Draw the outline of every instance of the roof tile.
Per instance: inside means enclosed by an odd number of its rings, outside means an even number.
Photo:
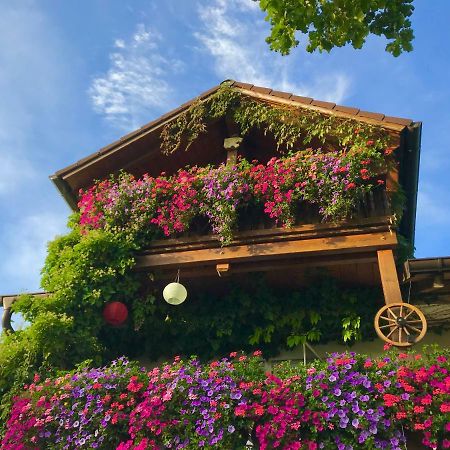
[[[410,125],[414,122],[413,121],[412,119],[402,118],[390,116],[385,116],[383,120],[383,121],[387,122],[392,123],[409,126]]]
[[[233,84],[233,87],[237,87],[239,88],[246,89],[250,90],[253,86],[252,84],[235,81]]]
[[[256,86],[255,85],[250,89],[253,91],[264,94],[270,94],[272,91],[272,89],[264,87]]]
[[[290,100],[301,103],[307,104],[311,104],[311,103],[313,100],[313,98],[301,96],[296,95],[292,95],[290,99]]]
[[[331,102],[327,102],[323,101],[313,100],[311,104],[311,105],[316,106],[327,109],[332,109],[334,108],[336,104]]]
[[[272,91],[271,94],[273,96],[275,96],[279,98],[289,99],[294,94],[281,91]]]
[[[360,110],[358,108],[350,107],[339,105],[335,105],[334,110],[335,111],[337,111],[345,113],[352,115],[357,115]]]
[[[385,116],[383,115],[385,114],[376,113],[365,111],[360,110],[357,116],[368,118],[380,121],[382,121]]]

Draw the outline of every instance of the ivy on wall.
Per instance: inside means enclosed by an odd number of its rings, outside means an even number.
[[[148,274],[133,272],[135,245],[127,234],[116,234],[103,230],[94,230],[84,234],[73,219],[73,230],[69,235],[60,237],[51,243],[43,272],[42,286],[52,294],[45,298],[22,297],[13,306],[14,312],[22,314],[31,325],[11,335],[3,335],[0,345],[0,391],[5,409],[0,406],[0,414],[6,413],[12,394],[38,370],[46,374],[62,369],[70,369],[88,358],[99,364],[123,353],[133,357],[146,354],[150,359],[175,354],[189,355],[194,353],[204,358],[220,355],[237,348],[247,349],[262,348],[269,356],[306,342],[326,342],[330,340],[351,341],[373,337],[372,320],[382,295],[378,289],[346,287],[325,276],[315,278],[309,287],[298,289],[276,289],[267,285],[262,274],[257,274],[243,285],[237,282],[226,292],[220,294],[205,290],[176,308],[165,303]],[[102,321],[102,309],[107,301],[122,300],[133,314],[123,327],[113,329]]]
[[[321,145],[334,140],[335,145],[346,151],[358,150],[366,147],[369,140],[380,150],[384,150],[392,146],[392,139],[388,132],[382,128],[361,122],[351,118],[344,118],[329,114],[322,113],[316,110],[284,105],[273,106],[246,96],[224,83],[219,90],[206,99],[195,102],[184,112],[174,120],[165,125],[161,134],[161,148],[163,153],[170,154],[181,148],[187,149],[200,135],[207,132],[207,121],[227,117],[238,126],[242,135],[247,135],[253,128],[263,130],[265,134],[270,134],[274,137],[278,147],[289,150],[295,147],[308,146],[316,139]]]
[[[137,333],[142,336],[149,355],[157,357],[158,353],[190,355],[194,353],[203,358],[210,358],[240,348],[250,351],[255,348],[261,348],[266,355],[276,355],[281,350],[288,350],[306,342],[325,343],[329,341],[352,342],[356,340],[374,338],[373,319],[383,297],[380,289],[374,288],[345,286],[323,273],[309,276],[310,285],[299,288],[272,286],[266,282],[264,274],[257,273],[245,280],[228,280],[226,292],[217,293],[213,290],[203,289],[201,293],[192,295],[184,304],[174,308],[160,301],[158,291],[148,304],[149,310]]]

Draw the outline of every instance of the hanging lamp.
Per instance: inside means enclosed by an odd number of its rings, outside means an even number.
[[[163,293],[163,297],[166,302],[172,305],[179,305],[185,301],[187,297],[187,291],[185,287],[179,282],[180,270],[178,270],[177,276],[174,282],[170,283],[164,288]]]

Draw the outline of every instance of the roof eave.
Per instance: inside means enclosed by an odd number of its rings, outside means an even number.
[[[49,177],[70,208],[74,211],[78,211],[78,202],[76,197],[74,193],[70,188],[67,182],[61,177],[55,174]]]

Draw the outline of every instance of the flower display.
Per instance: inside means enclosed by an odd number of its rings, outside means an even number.
[[[381,385],[377,386],[379,392],[383,394],[384,404],[391,409],[391,413],[397,421],[404,423],[404,426],[412,431],[420,433],[423,437],[422,442],[424,446],[434,449],[450,448],[450,371],[449,356],[434,352],[426,356],[415,355],[411,358],[406,354],[399,354],[400,359],[403,363],[397,369],[395,373],[396,381],[394,390],[391,386]]]
[[[353,353],[346,355],[335,354],[326,360],[326,370],[310,370],[306,379],[306,388],[316,400],[314,409],[320,411],[324,420],[324,426],[329,432],[326,439],[321,442],[322,449],[334,447],[341,450],[352,449],[364,444],[369,448],[388,448],[399,450],[404,440],[403,435],[382,404],[381,398],[375,387],[376,374],[368,372],[369,367],[363,365],[362,360]],[[385,372],[388,376],[395,374],[386,367]]]
[[[185,168],[170,176],[163,173],[157,177],[145,175],[136,180],[133,176],[123,173],[117,177],[102,181],[88,189],[80,192],[79,208],[81,213],[79,222],[84,230],[100,228],[155,235],[159,232],[164,236],[171,236],[188,231],[194,218],[201,217],[208,219],[212,231],[224,245],[229,244],[237,227],[239,211],[249,207],[260,205],[266,215],[278,225],[288,227],[294,225],[296,213],[301,213],[301,201],[316,205],[323,220],[343,220],[351,215],[364,194],[382,186],[391,160],[377,149],[367,146],[358,151],[348,152],[307,150],[272,159],[265,164],[239,159],[235,165],[222,164],[217,167],[210,166]]]
[[[185,363],[176,359],[173,364],[153,369],[149,374],[149,382],[144,394],[145,398],[130,415],[130,425],[129,430],[131,439],[117,447],[122,450],[138,448],[151,437],[152,444],[157,448],[237,448],[244,437],[239,433],[242,429],[240,421],[234,420],[233,411],[247,403],[243,390],[233,376],[234,367],[232,363],[225,359],[203,366],[195,358]]]
[[[237,211],[242,205],[248,203],[250,196],[250,189],[248,181],[248,173],[249,165],[246,160],[240,160],[238,164],[230,166],[222,165],[217,168],[207,168],[202,170],[199,174],[202,199],[200,206],[199,212],[208,218],[211,224],[213,233],[219,235],[219,240],[223,243],[227,243],[231,242],[233,235],[233,231],[236,226],[237,220]]]
[[[47,448],[70,449],[79,448],[114,448],[126,432],[130,413],[141,397],[144,385],[141,380],[145,372],[132,365],[123,357],[108,366],[100,369],[85,369],[53,379],[46,379],[39,384],[39,377],[35,376],[35,382],[26,387],[26,397],[16,399],[8,423],[8,429],[3,439],[1,448],[6,450],[34,448],[38,449]]]
[[[265,373],[261,351],[249,356],[234,352],[229,357],[203,364],[195,358],[185,361],[176,356],[173,362],[149,369],[142,368],[121,358],[100,369],[79,369],[53,379],[40,380],[39,376],[15,399],[1,445],[1,449],[62,449],[89,448],[127,450],[198,449],[246,449],[250,440],[253,448],[293,450],[341,449],[381,449],[398,450],[404,447],[409,431],[421,432],[423,446],[434,449],[449,448],[450,415],[449,408],[450,381],[448,351],[441,351],[428,357],[410,354],[386,355],[373,359],[352,353],[330,355],[325,361],[316,361],[309,365],[284,363],[275,367],[272,373]]]

